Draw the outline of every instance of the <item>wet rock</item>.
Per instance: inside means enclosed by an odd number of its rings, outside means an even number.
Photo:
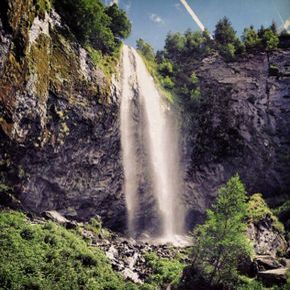
[[[264,271],[259,272],[258,275],[258,279],[262,281],[265,286],[275,286],[273,285],[281,286],[285,284],[287,280],[287,271],[289,271],[289,269],[285,268],[281,268],[277,269]]]
[[[122,272],[125,278],[132,281],[132,282],[137,283],[142,283],[142,282],[139,278],[138,274],[134,272],[130,269],[129,268],[125,268],[123,272]]]
[[[254,264],[255,262],[259,271],[263,271],[275,269],[281,268],[283,267],[281,263],[278,260],[278,259],[272,256],[268,255],[265,255],[261,256],[256,256],[254,262]]]
[[[123,196],[122,187],[123,174],[120,156],[119,111],[119,90],[114,82],[110,89],[110,83],[101,70],[95,65],[87,52],[78,43],[74,42],[67,27],[62,26],[60,18],[54,10],[41,16],[37,15],[32,0],[21,6],[9,0],[9,16],[16,20],[9,29],[4,29],[0,23],[0,157],[1,162],[8,159],[9,168],[1,169],[7,181],[15,191],[25,210],[39,214],[45,211],[56,210],[64,216],[81,221],[88,220],[97,214],[101,215],[105,225],[118,230],[124,230],[126,219],[125,201]],[[17,33],[22,38],[21,51],[12,48],[18,46],[19,39],[14,37]],[[21,21],[21,32],[16,29]],[[20,167],[22,174],[17,174]]]
[[[69,220],[67,219],[58,212],[56,211],[46,211],[42,213],[42,215],[44,218],[49,219],[57,223],[61,224],[65,224],[69,222]]]

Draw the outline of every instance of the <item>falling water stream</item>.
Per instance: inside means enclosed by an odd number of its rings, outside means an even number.
[[[184,224],[184,212],[181,201],[182,181],[179,163],[178,136],[176,123],[172,118],[169,104],[159,92],[142,59],[134,49],[126,46],[123,49],[122,78],[121,117],[121,136],[123,165],[125,178],[124,185],[127,206],[128,218],[128,228],[130,235],[134,235],[135,228],[134,224],[135,216],[140,215],[139,194],[138,164],[142,158],[137,154],[138,142],[136,135],[136,129],[134,125],[133,114],[134,105],[138,104],[140,108],[139,112],[142,116],[143,121],[139,123],[137,130],[143,132],[144,137],[142,146],[146,149],[148,159],[147,164],[151,173],[148,181],[151,185],[154,199],[156,203],[157,215],[161,225],[158,239],[163,242],[175,242],[183,232]]]

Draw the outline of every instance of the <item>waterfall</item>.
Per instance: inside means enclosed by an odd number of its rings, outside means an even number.
[[[124,190],[126,199],[128,215],[128,226],[129,232],[132,236],[136,230],[136,217],[142,215],[142,210],[145,206],[140,205],[140,171],[145,171],[144,164],[140,165],[142,152],[137,152],[140,144],[146,153],[144,155],[147,159],[146,166],[150,174],[146,175],[147,181],[151,186],[154,199],[156,206],[156,215],[160,223],[159,238],[166,242],[173,242],[179,234],[183,234],[184,214],[183,206],[181,202],[182,186],[181,170],[179,164],[178,136],[176,122],[172,117],[172,113],[169,104],[160,93],[157,88],[142,59],[134,49],[124,46],[123,50],[122,75],[121,117],[121,134],[122,152],[124,172]],[[139,108],[138,113],[141,121],[137,122],[134,119],[133,109],[138,104]],[[143,138],[137,138],[138,134]]]

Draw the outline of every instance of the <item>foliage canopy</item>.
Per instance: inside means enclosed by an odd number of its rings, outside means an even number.
[[[106,8],[100,0],[54,0],[54,5],[66,23],[80,42],[84,44],[91,44],[94,49],[102,51],[104,53],[113,53],[120,45],[120,40],[128,37],[131,31],[131,24],[123,10],[119,9],[117,5],[115,4]]]

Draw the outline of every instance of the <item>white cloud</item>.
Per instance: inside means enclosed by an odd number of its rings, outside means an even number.
[[[110,5],[117,4],[118,5],[119,4],[119,0],[106,0],[105,3],[106,1],[106,5],[112,6]]]
[[[283,27],[284,25],[284,29],[289,30],[290,30],[290,17],[285,21]]]
[[[161,17],[156,14],[152,13],[149,17],[152,22],[159,24],[163,24],[164,22],[164,21]]]

